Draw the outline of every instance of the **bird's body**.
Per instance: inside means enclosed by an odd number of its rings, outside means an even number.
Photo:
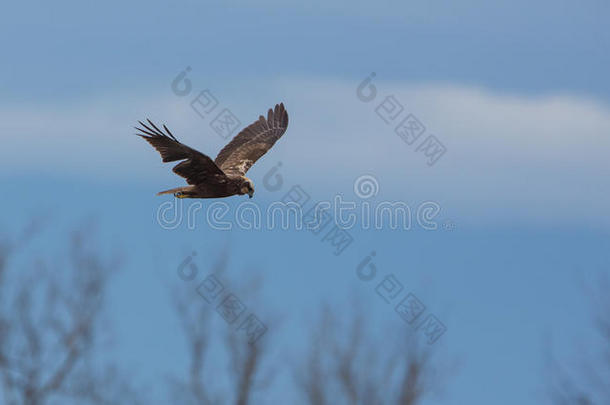
[[[240,177],[231,177],[227,176],[227,179],[220,180],[219,184],[201,184],[179,187],[167,190],[158,193],[156,195],[173,194],[178,198],[219,198],[228,197],[233,195],[246,194],[240,191],[244,182],[244,178]]]
[[[285,133],[288,123],[288,115],[282,103],[268,110],[267,118],[260,116],[258,120],[244,129],[228,144],[222,149],[214,161],[206,155],[179,142],[164,124],[165,133],[148,120],[149,125],[139,122],[145,128],[135,128],[142,133],[137,134],[149,142],[161,155],[163,162],[182,161],[172,169],[175,173],[185,178],[189,186],[175,188],[158,193],[158,195],[173,194],[178,198],[219,198],[247,194],[252,197],[254,190],[253,182],[244,175],[254,163],[271,148],[276,141]]]

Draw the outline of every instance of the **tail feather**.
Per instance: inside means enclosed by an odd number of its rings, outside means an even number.
[[[159,192],[156,195],[158,196],[168,194],[173,194],[180,191],[183,191],[184,187],[177,187],[179,188],[175,188]]]

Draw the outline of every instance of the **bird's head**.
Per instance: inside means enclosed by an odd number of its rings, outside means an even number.
[[[241,195],[242,194],[248,194],[251,199],[254,193],[254,185],[252,181],[248,178],[244,177],[244,179],[240,188]]]

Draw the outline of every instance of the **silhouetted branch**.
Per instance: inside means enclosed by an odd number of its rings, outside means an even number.
[[[311,339],[312,344],[305,361],[297,367],[295,374],[297,384],[307,402],[313,405],[338,404],[390,404],[415,405],[439,383],[432,364],[430,352],[417,344],[417,336],[405,331],[398,347],[393,349],[389,341],[377,344],[368,331],[367,324],[361,313],[355,313],[347,323],[343,322],[328,308],[324,308],[318,327],[314,329]]]
[[[584,350],[576,366],[565,367],[550,354],[549,366],[550,370],[549,395],[552,403],[563,405],[590,405],[605,404],[610,403],[610,300],[606,294],[610,285],[608,280],[604,278],[593,288],[586,292],[594,305],[593,323],[601,345],[601,351],[592,359]]]
[[[104,261],[96,252],[87,246],[85,229],[74,233],[71,239],[67,263],[52,265],[40,259],[31,264],[28,257],[17,260],[19,251],[38,229],[40,225],[36,224],[27,228],[16,244],[9,249],[5,243],[0,250],[0,375],[3,398],[7,404],[41,405],[70,398],[78,403],[102,404],[107,403],[135,403],[125,397],[110,401],[115,389],[121,385],[124,392],[125,385],[116,379],[113,385],[108,377],[97,373],[91,361],[98,340],[100,315],[108,279],[118,263],[114,260]],[[106,382],[102,389],[98,389],[102,379]],[[17,267],[25,267],[25,270],[17,271]]]
[[[264,380],[261,376],[261,363],[265,353],[265,344],[259,340],[255,343],[250,342],[244,333],[236,330],[235,326],[223,326],[219,329],[214,327],[215,322],[222,322],[222,316],[215,310],[218,303],[212,304],[205,301],[203,297],[196,293],[196,285],[188,283],[185,294],[181,288],[174,293],[174,302],[187,341],[190,357],[189,382],[182,382],[178,379],[174,379],[173,399],[191,403],[204,404],[231,403],[246,405],[251,403],[254,391],[264,385]],[[257,287],[255,282],[246,283],[249,293],[245,293],[246,288],[240,288],[237,282],[230,283],[226,274],[228,263],[227,253],[221,255],[210,273],[223,279],[224,293],[241,291],[238,295],[243,300]],[[213,368],[218,376],[218,370],[226,368],[215,358],[211,364],[210,352],[220,352],[226,354],[230,364],[229,373],[225,377],[229,388],[224,390],[219,389],[218,384],[214,387],[209,381],[209,368]],[[219,338],[224,339],[225,345],[216,344]],[[180,387],[187,389],[181,392]]]

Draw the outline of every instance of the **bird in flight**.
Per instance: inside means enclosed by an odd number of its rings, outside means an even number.
[[[156,195],[171,194],[178,198],[216,198],[248,194],[251,199],[254,193],[254,183],[244,175],[257,160],[265,154],[285,132],[288,125],[288,115],[283,104],[275,104],[275,109],[269,109],[266,119],[262,114],[259,119],[238,133],[219,153],[215,160],[202,153],[179,142],[165,125],[163,125],[164,132],[149,120],[147,125],[140,121],[142,128],[134,127],[141,132],[136,134],[143,138],[155,148],[161,155],[163,162],[182,161],[173,168],[173,172],[186,179],[189,186],[174,188],[160,192]]]

